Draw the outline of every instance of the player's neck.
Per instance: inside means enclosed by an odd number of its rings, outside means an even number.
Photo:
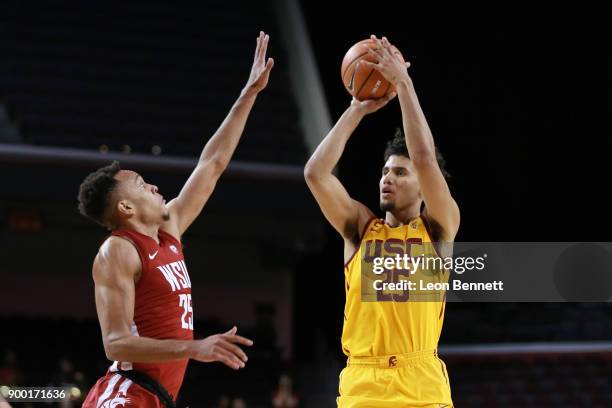
[[[137,221],[133,221],[131,220],[126,223],[125,228],[135,231],[139,233],[150,237],[159,243],[158,233],[159,231],[160,225],[156,224],[147,224]]]
[[[386,223],[392,227],[396,227],[408,224],[420,215],[421,202],[417,202],[401,210],[387,211],[385,218]]]

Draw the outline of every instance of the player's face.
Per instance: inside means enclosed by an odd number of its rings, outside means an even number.
[[[401,210],[413,204],[420,199],[420,187],[412,161],[407,157],[399,155],[391,155],[383,167],[382,174],[379,184],[380,196],[380,208],[384,211],[388,211]]]
[[[138,173],[128,170],[121,170],[116,174],[115,178],[120,181],[119,192],[121,196],[119,200],[123,198],[128,201],[133,211],[141,220],[155,222],[164,221],[169,219],[169,213],[163,196],[159,194],[157,186],[146,183],[144,179]]]

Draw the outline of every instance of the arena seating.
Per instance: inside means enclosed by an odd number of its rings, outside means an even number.
[[[104,144],[109,150],[151,153],[154,146],[159,146],[162,154],[197,156],[203,144],[216,130],[247,80],[259,29],[269,32],[271,39],[268,55],[275,58],[276,63],[268,88],[258,100],[235,158],[241,160],[289,163],[304,163],[306,154],[299,127],[299,117],[288,79],[286,56],[272,9],[267,3],[237,2],[235,7],[225,7],[222,0],[207,1],[206,11],[191,9],[160,1],[135,1],[120,3],[42,2],[31,8],[28,2],[13,0],[3,3],[0,19],[0,101],[4,100],[10,118],[18,128],[25,143],[98,149]]]
[[[459,358],[445,357],[453,392],[453,401],[457,407],[525,407],[587,407],[602,408],[612,406],[612,355],[608,354],[533,355],[510,355],[499,357],[470,355]]]

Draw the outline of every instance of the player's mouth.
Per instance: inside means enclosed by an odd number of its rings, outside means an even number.
[[[388,187],[384,187],[381,192],[381,197],[386,198],[387,198],[391,197],[394,193],[392,189]]]

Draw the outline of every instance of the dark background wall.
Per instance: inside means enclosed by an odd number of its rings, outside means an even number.
[[[443,19],[440,12],[417,10],[413,4],[333,7],[319,2],[300,2],[334,122],[351,102],[338,73],[343,55],[352,44],[372,34],[386,35],[412,64],[410,72],[438,146],[446,158],[451,190],[463,213],[458,241],[607,241],[610,229],[608,148],[610,105],[610,62],[603,27],[595,17],[574,9],[539,16],[531,10],[504,10],[509,22],[492,12]],[[284,42],[271,4],[208,2],[192,10],[159,2],[71,6],[64,2],[8,2],[0,18],[0,106],[26,145],[52,145],[121,151],[128,140],[133,152],[149,154],[153,145],[161,146],[162,153],[194,158],[226,113],[245,79],[257,29],[266,29],[272,36],[270,55],[277,59],[268,90],[258,101],[236,156],[240,160],[301,165],[307,161],[295,99],[288,77],[286,49],[297,45]],[[244,393],[264,407],[281,370],[293,370],[304,400],[322,393],[328,403],[336,393],[337,371],[344,361],[339,342],[344,302],[341,238],[326,223],[303,182],[243,179],[224,176],[201,218],[184,237],[187,262],[194,285],[198,337],[237,325],[265,345],[252,351],[252,368],[235,375],[216,365],[191,364],[184,401],[212,401],[219,393]],[[107,369],[94,309],[90,264],[105,232],[77,214],[75,196],[80,180],[96,167],[7,162],[0,164],[0,350],[15,350],[29,384],[44,384],[63,356],[71,358],[86,374],[85,388]],[[612,311],[608,304],[453,304],[448,305],[441,345],[506,342],[604,340],[612,338]],[[365,119],[351,139],[340,163],[339,176],[353,197],[377,211],[378,182],[385,143],[401,123],[399,105],[395,102]],[[482,381],[517,382],[523,366],[534,370],[531,382],[539,384],[546,373],[578,372],[609,380],[602,361],[581,361],[547,361],[547,372],[529,359],[508,368],[507,360],[481,378],[476,375],[487,362],[472,360],[450,367],[460,397],[476,395],[470,385]],[[175,196],[187,175],[138,169],[167,196]],[[242,266],[224,264],[228,258]],[[529,406],[523,401],[510,406]]]

